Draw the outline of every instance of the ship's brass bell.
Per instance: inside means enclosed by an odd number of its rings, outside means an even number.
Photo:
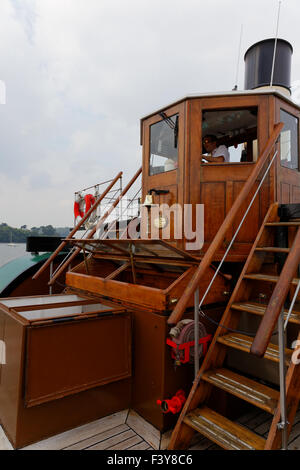
[[[144,201],[143,206],[147,207],[151,207],[153,204],[153,198],[152,194],[147,194]]]

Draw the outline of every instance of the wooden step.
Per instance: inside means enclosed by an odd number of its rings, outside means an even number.
[[[236,310],[243,311],[248,313],[255,314],[261,316],[263,316],[265,312],[267,306],[254,302],[242,302],[238,303],[232,303],[231,308]],[[300,325],[300,312],[294,311],[292,311],[289,320],[290,323],[294,323]],[[284,310],[284,319],[286,319],[288,312],[288,310]]]
[[[257,273],[250,273],[252,274],[248,274],[244,275],[244,279],[247,279],[256,280],[269,282],[276,283],[278,282],[279,276],[265,274]],[[294,278],[291,283],[295,285],[296,285],[299,283],[300,279],[298,278]]]
[[[272,247],[258,247],[254,249],[256,250],[255,251],[271,252],[278,253],[289,253],[290,249],[290,248]]]
[[[263,450],[265,446],[265,440],[261,437],[246,428],[231,421],[207,407],[204,406],[194,410],[184,417],[184,423],[191,427],[221,447],[228,450]]]
[[[202,377],[205,381],[242,399],[274,415],[274,413],[278,404],[279,396],[279,392],[273,389],[224,368],[225,369],[210,370],[205,372]]]
[[[253,340],[253,338],[239,333],[231,333],[221,336],[219,336],[217,340],[220,343],[232,348],[240,350],[249,353],[250,351]],[[270,343],[264,356],[264,358],[279,363],[279,357],[278,346]],[[285,349],[286,357],[286,364],[289,365],[291,357],[293,351],[287,348]]]
[[[281,226],[288,226],[286,227],[293,226],[300,226],[300,221],[296,221],[292,222],[270,222],[265,224],[265,226],[274,226],[272,227]]]

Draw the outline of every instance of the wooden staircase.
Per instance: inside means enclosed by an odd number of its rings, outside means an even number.
[[[280,409],[280,394],[277,388],[263,383],[257,377],[247,374],[247,361],[243,361],[244,355],[240,357],[241,366],[238,371],[233,371],[225,365],[232,350],[237,350],[259,361],[279,363],[279,345],[268,342],[260,328],[250,334],[242,331],[240,324],[241,314],[267,322],[266,312],[273,306],[276,293],[283,292],[282,286],[288,269],[293,270],[286,290],[288,298],[295,289],[294,285],[300,282],[296,275],[299,258],[300,221],[279,222],[278,204],[274,204],[269,210],[252,248],[202,365],[172,435],[169,450],[188,448],[194,433],[198,432],[224,449],[233,450],[250,450],[277,449],[281,447],[281,432],[278,427],[281,420]],[[221,415],[207,405],[214,389],[220,389],[273,415],[273,419],[267,440]],[[286,379],[286,392],[288,431],[289,433],[300,401],[300,366],[291,360],[294,350],[285,349],[285,357],[287,370]],[[288,232],[289,246],[283,248],[274,246],[276,241],[276,231],[279,227],[285,227]],[[293,340],[299,339],[300,309],[298,304],[289,318],[289,324],[293,324],[297,332]],[[265,340],[266,346],[260,359],[250,354],[256,351],[255,344],[261,339]],[[273,270],[274,265],[278,265],[278,254],[287,258],[281,262],[281,274]],[[285,308],[285,318],[289,309]],[[273,328],[268,338],[275,332]],[[285,297],[280,302],[284,303]],[[265,299],[263,304],[261,298]],[[271,296],[270,300],[265,300]]]

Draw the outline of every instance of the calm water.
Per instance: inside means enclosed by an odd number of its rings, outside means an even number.
[[[20,243],[15,246],[8,246],[7,243],[0,243],[0,266],[1,266],[11,260],[19,257],[25,254],[26,252],[26,244],[24,243]]]

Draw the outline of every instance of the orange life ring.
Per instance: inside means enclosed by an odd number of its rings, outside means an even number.
[[[76,220],[78,216],[79,217],[83,218],[84,214],[83,213],[80,209],[79,202],[76,202],[75,200],[74,205],[74,215]]]
[[[81,201],[75,200],[74,205],[74,213],[75,219],[76,221],[78,217],[83,218],[87,213],[95,202],[95,198],[92,194],[88,194],[84,196],[85,207],[83,212],[80,208],[80,204],[83,200],[82,198]]]
[[[95,197],[91,194],[86,194],[84,198],[85,202],[85,215],[89,210],[94,204],[95,202]]]

